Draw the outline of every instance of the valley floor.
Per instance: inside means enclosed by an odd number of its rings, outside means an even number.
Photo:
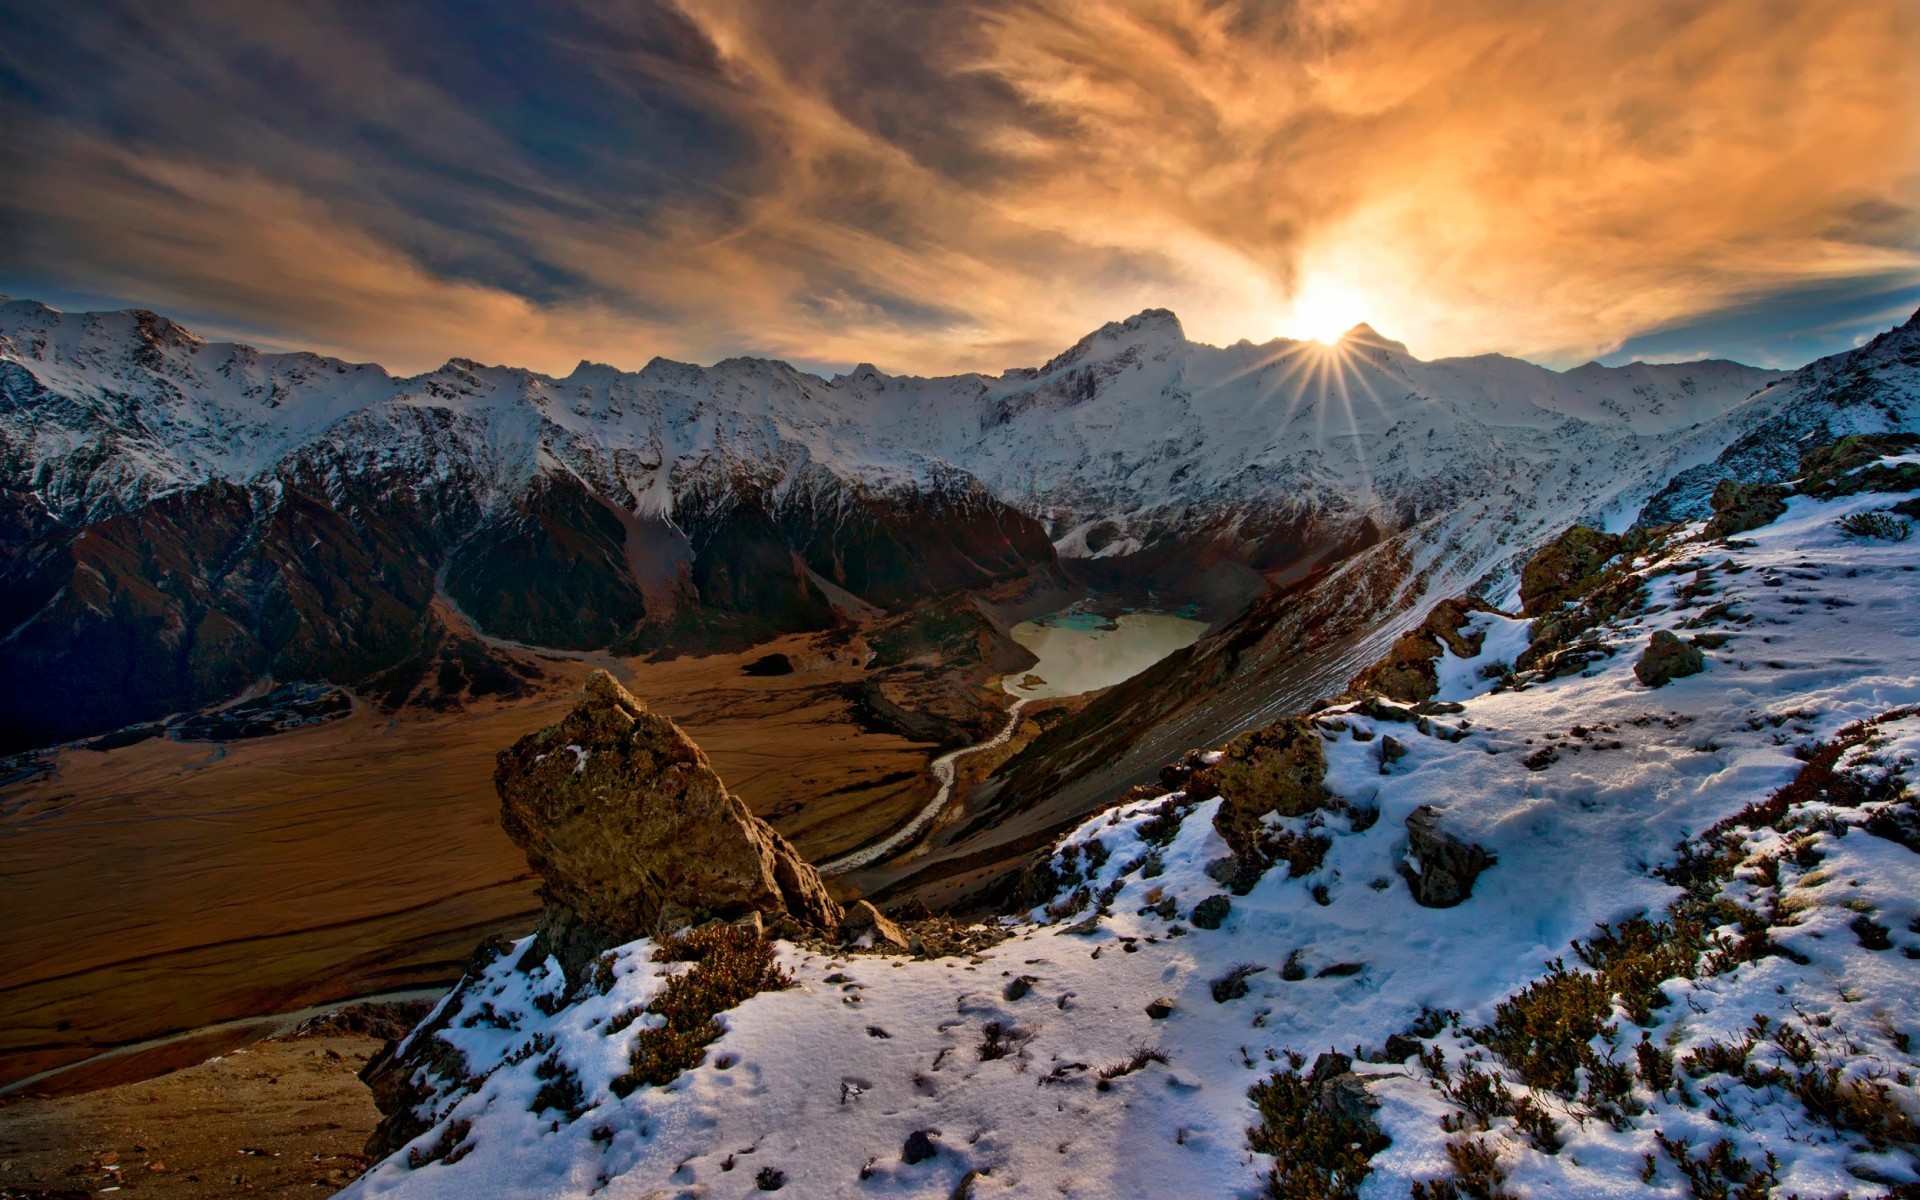
[[[452,980],[482,937],[531,929],[537,909],[533,876],[500,828],[492,777],[495,752],[564,711],[588,663],[546,656],[547,688],[532,700],[389,718],[361,707],[342,720],[273,736],[221,744],[153,739],[105,752],[61,751],[54,774],[0,790],[0,891],[13,918],[0,924],[0,1081],[16,1080],[122,1044],[238,1018]],[[693,731],[732,789],[813,858],[840,853],[885,833],[918,809],[934,791],[926,767],[938,748],[861,726],[838,688],[863,676],[857,667],[825,661],[781,677],[747,676],[743,665],[770,651],[806,652],[802,638],[739,654],[615,664],[636,692]],[[230,1044],[217,1041],[120,1065],[120,1079],[168,1069]]]

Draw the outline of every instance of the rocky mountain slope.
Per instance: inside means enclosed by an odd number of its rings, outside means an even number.
[[[1540,478],[1524,504],[1506,492],[1492,492],[1396,528],[1384,527],[1377,540],[1254,600],[1245,611],[1145,674],[1111,689],[1074,717],[1051,729],[1006,764],[971,797],[969,820],[948,830],[930,855],[862,880],[871,890],[920,890],[951,902],[1003,882],[1020,853],[1051,840],[1100,800],[1156,778],[1160,766],[1187,745],[1234,734],[1338,692],[1441,598],[1471,591],[1503,604],[1517,601],[1522,586],[1517,564],[1577,520],[1620,529],[1707,517],[1712,490],[1724,479],[1777,482],[1792,477],[1804,449],[1847,434],[1920,429],[1920,320],[1919,316],[1858,350],[1817,362],[1770,384],[1753,397],[1663,443],[1653,462],[1673,479],[1647,486],[1647,464],[1608,463],[1619,509],[1598,511],[1589,499],[1592,480],[1579,462],[1564,464],[1567,478]]]
[[[941,1197],[1166,1195],[1306,1197],[1908,1196],[1920,1185],[1920,1007],[1912,983],[1920,888],[1920,628],[1911,599],[1920,567],[1920,437],[1848,439],[1802,458],[1796,488],[1747,483],[1715,489],[1711,521],[1624,537],[1584,528],[1555,539],[1519,575],[1524,614],[1474,600],[1438,605],[1337,701],[1286,715],[1170,766],[1164,782],[1090,816],[1038,861],[1013,912],[956,946],[870,913],[830,930],[782,915],[784,941],[764,940],[761,912],[567,955],[562,922],[482,954],[428,1022],[382,1059],[393,1152],[346,1193],[354,1197],[791,1194]],[[567,747],[589,765],[606,746]]]
[[[8,651],[0,695],[29,696],[28,681],[56,674],[72,682],[63,704],[33,697],[2,713],[12,745],[37,744],[224,699],[260,676],[358,683],[418,675],[413,647],[447,632],[430,611],[437,592],[491,636],[548,647],[695,648],[829,626],[855,601],[890,609],[1078,561],[1086,578],[1209,603],[1222,616],[1250,597],[1402,531],[1461,521],[1499,533],[1449,568],[1475,578],[1578,517],[1624,525],[1675,472],[1721,455],[1743,411],[1778,408],[1779,374],[1722,362],[1552,371],[1498,356],[1424,363],[1363,327],[1335,347],[1284,341],[1219,348],[1188,342],[1172,314],[1154,310],[1103,328],[1041,367],[939,379],[889,377],[867,366],[829,381],[776,362],[737,358],[706,368],[657,359],[636,373],[585,363],[563,379],[458,359],[420,377],[397,378],[374,366],[207,341],[151,312],[64,314],[26,300],[0,303],[0,616]]]

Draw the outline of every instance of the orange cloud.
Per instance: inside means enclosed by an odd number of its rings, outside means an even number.
[[[53,130],[11,189],[39,275],[408,369],[460,355],[563,371],[581,356],[634,365],[655,353],[702,360],[740,351],[932,373],[1034,362],[1104,321],[1150,305],[1175,308],[1192,336],[1220,342],[1302,331],[1352,311],[1428,356],[1497,350],[1558,362],[1604,353],[1636,334],[1814,283],[1920,275],[1920,18],[1908,0],[1622,0],[1595,6],[1520,0],[1308,0],[1281,5],[1193,0],[1008,0],[896,10],[848,1],[676,0],[665,14],[636,1],[601,8],[695,47],[675,55],[644,39],[568,48],[612,97],[645,84],[739,135],[737,153],[717,172],[656,167],[660,190],[639,206],[516,146],[390,54],[335,36],[325,105],[376,104],[355,118],[407,143],[399,167],[446,153],[457,223],[383,174],[375,187],[350,152],[301,146],[295,171],[274,136],[257,135],[246,167],[211,161],[206,151]],[[299,38],[325,42],[327,25],[300,18]]]

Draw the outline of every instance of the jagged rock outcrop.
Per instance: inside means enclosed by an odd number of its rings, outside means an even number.
[[[633,938],[651,933],[664,915],[735,918],[754,911],[831,930],[842,915],[815,869],[727,789],[698,746],[669,719],[654,713],[603,670],[589,676],[582,699],[562,721],[522,738],[499,756],[494,782],[502,800],[502,825],[542,878],[544,898],[607,933]]]
[[[1582,596],[1598,577],[1604,565],[1622,550],[1622,538],[1596,529],[1575,525],[1546,545],[1529,560],[1522,571],[1520,593],[1524,614],[1535,617],[1551,612],[1565,602]]]
[[[1409,840],[1409,862],[1402,865],[1402,870],[1417,903],[1425,907],[1441,908],[1455,906],[1470,896],[1473,885],[1479,874],[1496,862],[1496,857],[1484,848],[1465,841],[1441,828],[1441,811],[1430,805],[1423,805],[1408,816],[1406,824]]]
[[[1722,480],[1714,489],[1710,502],[1713,512],[1701,535],[1708,540],[1725,538],[1760,527],[1771,522],[1786,511],[1785,498],[1789,490],[1783,485]]]
[[[1652,633],[1649,644],[1634,667],[1635,676],[1644,685],[1651,688],[1663,686],[1673,679],[1698,673],[1704,669],[1704,656],[1699,648],[1682,641],[1667,629]]]
[[[1485,638],[1484,631],[1465,629],[1470,616],[1477,612],[1498,612],[1484,601],[1471,595],[1448,598],[1437,604],[1419,626],[1401,635],[1384,657],[1362,670],[1351,682],[1347,695],[1354,698],[1375,693],[1410,705],[1432,699],[1439,689],[1436,664],[1445,649],[1464,659],[1478,655]]]

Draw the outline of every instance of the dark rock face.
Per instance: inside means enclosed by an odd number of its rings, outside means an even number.
[[[1376,694],[1404,703],[1419,703],[1432,699],[1438,690],[1436,664],[1445,649],[1464,659],[1479,654],[1485,635],[1464,629],[1472,613],[1497,611],[1476,596],[1459,596],[1440,601],[1419,626],[1401,635],[1383,658],[1359,672],[1347,690],[1352,697]]]
[[[619,518],[572,476],[544,475],[537,478],[504,515],[463,544],[450,558],[446,589],[474,621],[491,634],[533,644],[573,649],[608,647],[647,617],[647,606],[626,559],[627,530]]]
[[[1482,847],[1465,842],[1440,828],[1441,812],[1432,806],[1421,806],[1407,818],[1410,856],[1418,863],[1418,870],[1404,864],[1402,870],[1417,902],[1426,907],[1442,908],[1455,906],[1469,897],[1475,878],[1498,860]]]
[[[1660,630],[1652,634],[1649,644],[1634,667],[1635,676],[1642,684],[1651,688],[1663,686],[1673,679],[1698,673],[1704,669],[1704,656],[1699,648],[1682,641],[1670,631]]]
[[[1536,553],[1523,568],[1520,591],[1524,613],[1531,617],[1551,612],[1567,601],[1579,598],[1592,586],[1606,563],[1622,550],[1622,538],[1584,526],[1574,526]]]
[[[1733,480],[1723,480],[1715,486],[1710,502],[1713,512],[1701,536],[1710,539],[1725,538],[1760,527],[1774,520],[1786,511],[1785,497],[1788,490],[1784,485],[1743,483]]]
[[[817,873],[788,843],[729,793],[696,744],[668,719],[651,712],[604,671],[590,675],[582,700],[563,721],[521,739],[500,755],[494,781],[502,801],[502,825],[542,878],[545,897],[598,929],[630,938],[649,934],[665,913],[734,918],[752,912],[791,917],[820,928],[835,928],[842,915]]]
[[[0,624],[15,631],[0,668],[0,750],[40,744],[113,728],[226,699],[257,678],[352,680],[394,666],[413,652],[433,587],[433,568],[406,536],[370,510],[362,524],[351,523],[328,504],[288,488],[276,492],[211,483],[74,531],[60,531],[11,559],[0,574]]]

